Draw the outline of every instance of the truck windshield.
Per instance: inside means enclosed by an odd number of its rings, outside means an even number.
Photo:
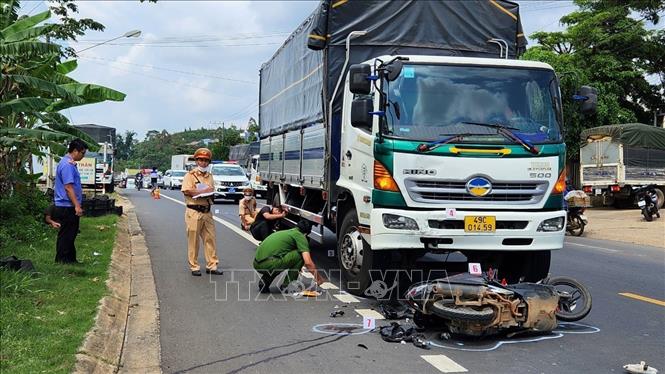
[[[241,167],[235,166],[213,166],[212,170],[212,174],[214,175],[229,176],[243,176],[245,175]]]
[[[187,173],[184,171],[174,171],[173,173],[172,171],[172,176],[175,177],[185,177],[183,176]]]
[[[444,136],[464,134],[464,142],[504,144],[511,142],[490,127],[473,126],[469,122],[498,124],[512,128],[527,141],[535,143],[561,143],[560,116],[556,108],[560,108],[559,91],[553,71],[538,69],[470,66],[430,65],[406,64],[399,77],[389,84],[386,94],[389,101],[384,130],[386,136],[423,141],[434,141]]]
[[[99,152],[97,152],[87,151],[85,155],[86,158],[95,158],[98,164],[103,163],[105,162],[104,159],[104,154]],[[106,162],[110,164],[113,158],[113,154],[106,154]]]

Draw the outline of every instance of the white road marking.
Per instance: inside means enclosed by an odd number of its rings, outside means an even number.
[[[592,248],[598,249],[613,253],[617,253],[621,251],[618,250],[610,249],[602,247],[588,245],[571,242],[566,242],[566,244],[574,245],[583,247]]]
[[[382,320],[386,318],[383,315],[376,311],[371,309],[356,309],[355,311],[363,317],[372,318],[373,318],[377,320]]]
[[[333,294],[333,296],[343,303],[359,303],[360,301],[353,296],[349,294]]]
[[[450,373],[467,372],[468,370],[449,358],[445,355],[422,355],[421,357],[441,372],[446,373]]]
[[[242,230],[236,225],[229,222],[221,219],[213,215],[213,219],[252,243],[258,246],[259,242],[254,239],[250,234]],[[165,195],[160,195],[181,205],[185,206],[187,205],[183,202]]]

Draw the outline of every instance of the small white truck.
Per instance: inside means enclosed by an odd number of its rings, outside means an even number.
[[[663,206],[665,193],[665,129],[638,123],[625,124],[597,127],[584,130],[581,134],[581,140],[585,143],[580,149],[580,180],[584,191],[591,195],[602,195],[605,204],[617,207],[627,207],[635,204],[635,196],[634,192],[637,188],[648,185],[655,185],[659,209]]]

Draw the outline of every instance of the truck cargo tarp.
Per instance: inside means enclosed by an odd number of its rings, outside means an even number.
[[[93,124],[83,124],[81,125],[74,125],[74,126],[88,135],[98,143],[108,143],[115,144],[116,129],[111,127]]]
[[[235,145],[230,148],[229,155],[229,160],[236,161],[240,161],[245,162],[254,155],[259,154],[259,142],[253,142],[249,144],[243,144]]]
[[[485,57],[499,58],[500,48],[488,39],[502,39],[508,44],[508,57],[515,58],[525,49],[526,39],[522,33],[518,4],[506,0],[478,1],[420,1],[414,0],[392,1],[338,0],[334,2],[323,0],[315,11],[287,40],[271,59],[261,67],[260,76],[259,120],[261,127],[260,133],[262,137],[324,121],[324,110],[335,87],[345,60],[345,41],[351,31],[367,31],[366,35],[352,39],[350,64],[358,63],[383,55],[423,55]],[[341,106],[339,92],[334,103],[333,112],[337,112]]]
[[[646,148],[651,148],[665,150],[665,129],[638,123],[625,124],[602,126],[588,129],[581,131],[581,141],[586,142],[588,138],[595,139],[600,139],[604,137],[611,137],[613,142],[621,143],[627,146]]]

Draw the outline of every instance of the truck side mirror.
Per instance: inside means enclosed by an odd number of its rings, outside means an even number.
[[[401,60],[397,59],[391,63],[387,66],[386,67],[386,79],[389,81],[393,81],[397,79],[401,73],[403,66],[403,64]]]
[[[373,104],[371,99],[357,99],[352,102],[351,113],[351,125],[356,128],[366,129],[371,131],[372,125],[373,116],[371,113],[373,110]]]
[[[350,90],[353,94],[357,94],[366,95],[370,93],[371,86],[371,82],[368,78],[371,73],[371,66],[367,64],[355,64],[350,66],[349,75],[349,84]]]
[[[575,99],[580,98],[582,102],[580,108],[580,112],[585,115],[595,115],[597,108],[597,91],[594,87],[588,86],[581,86],[578,92]]]

